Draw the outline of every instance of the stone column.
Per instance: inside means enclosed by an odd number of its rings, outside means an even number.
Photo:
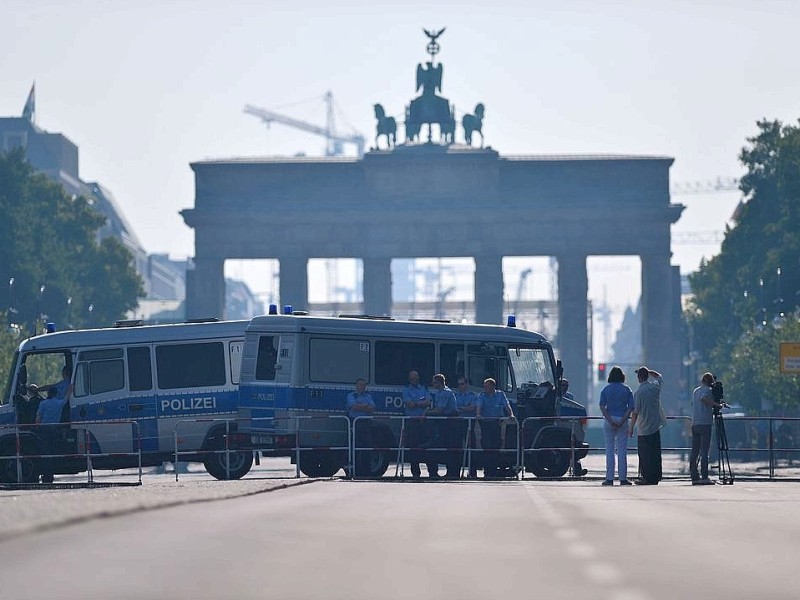
[[[218,258],[193,258],[194,268],[186,271],[186,319],[214,318],[224,318],[225,296],[224,267],[224,259]]]
[[[642,345],[645,365],[661,373],[664,377],[664,386],[662,390],[662,401],[668,414],[673,414],[677,408],[678,381],[680,377],[681,361],[680,338],[680,290],[676,288],[674,268],[670,266],[670,253],[641,255],[642,294],[641,298],[642,314]]]
[[[503,324],[503,303],[504,285],[502,269],[502,256],[481,255],[475,257],[475,275],[474,288],[476,323],[485,324]]]
[[[558,341],[559,355],[564,365],[564,375],[570,382],[570,389],[576,401],[587,406],[594,399],[588,397],[589,384],[588,311],[587,297],[588,291],[588,280],[586,266],[586,256],[578,252],[558,256]]]
[[[363,276],[364,314],[376,316],[390,316],[392,308],[392,291],[391,258],[362,258]]]
[[[284,305],[291,305],[294,310],[308,310],[308,282],[307,257],[291,257],[279,257],[279,293],[281,306],[278,307],[281,312]]]

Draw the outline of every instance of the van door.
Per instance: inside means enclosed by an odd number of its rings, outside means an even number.
[[[276,370],[275,379],[276,383],[290,384],[291,380],[292,362],[294,354],[294,337],[284,335],[279,337],[278,346],[278,354],[276,362]]]
[[[71,412],[73,423],[88,422],[85,427],[78,430],[78,453],[86,452],[86,440],[86,430],[95,438],[99,447],[92,445],[91,453],[132,453],[133,445],[132,425],[125,423],[111,423],[129,418],[129,400],[126,388],[124,349],[119,347],[92,350],[83,350],[78,353],[76,367],[74,375],[72,407]],[[97,421],[107,421],[110,423],[97,423]]]

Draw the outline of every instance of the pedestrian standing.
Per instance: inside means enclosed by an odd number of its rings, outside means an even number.
[[[638,485],[657,485],[662,478],[662,461],[660,429],[666,425],[666,418],[660,396],[663,382],[661,374],[643,366],[636,370],[639,386],[634,395],[634,408],[631,416],[628,435],[632,438],[635,426],[638,434],[637,442],[639,462],[640,477],[634,481]]]
[[[606,449],[606,477],[601,485],[608,486],[613,485],[615,466],[615,451],[617,456],[617,466],[620,485],[632,485],[627,478],[627,423],[634,406],[633,392],[625,383],[625,374],[619,366],[614,366],[608,374],[608,383],[601,392],[599,405],[604,418],[604,434]]]
[[[693,411],[692,422],[692,448],[689,461],[690,473],[693,485],[709,485],[713,484],[708,475],[709,452],[714,409],[718,410],[723,407],[723,403],[713,399],[712,386],[716,378],[711,372],[705,372],[701,379],[701,385],[694,389],[692,396]],[[698,460],[700,464],[700,470],[698,473]]]

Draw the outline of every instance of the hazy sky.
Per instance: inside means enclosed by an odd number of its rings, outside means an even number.
[[[426,59],[423,28],[447,27],[438,57],[444,65],[443,94],[462,112],[470,112],[478,101],[486,103],[485,142],[503,154],[592,153],[655,154],[673,156],[672,181],[683,182],[741,174],[737,154],[762,117],[794,122],[800,115],[799,45],[800,3],[788,1],[512,1],[474,2],[352,1],[274,2],[268,1],[152,0],[0,0],[0,116],[20,114],[32,81],[36,81],[37,125],[64,134],[80,146],[81,178],[100,181],[113,192],[146,249],[186,258],[194,253],[192,233],[177,212],[193,205],[194,182],[189,163],[200,159],[322,152],[324,139],[274,124],[269,130],[241,110],[248,102],[323,125],[325,116],[322,94],[331,89],[347,123],[371,139],[374,134],[373,103],[381,102],[390,114],[399,116],[414,93],[415,64]],[[675,232],[722,230],[738,198],[731,193],[673,197],[688,206]],[[685,272],[695,268],[701,255],[716,251],[715,246],[674,246],[674,260]]]

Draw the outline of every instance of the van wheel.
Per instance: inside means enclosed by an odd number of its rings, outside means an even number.
[[[39,470],[34,460],[24,456],[19,459],[19,472],[16,458],[6,458],[0,459],[0,482],[9,484],[24,483],[37,483],[39,476]]]
[[[383,476],[388,469],[391,460],[394,452],[385,449],[395,447],[394,436],[387,427],[378,425],[373,428],[370,435],[372,446],[380,449],[368,451],[356,451],[356,476],[368,478],[379,478]]]
[[[563,450],[570,447],[572,436],[571,430],[562,426],[547,426],[538,431],[531,447],[538,450],[527,455],[526,466],[530,465],[529,470],[540,478],[556,478],[564,476],[568,470],[570,459],[570,450]]]
[[[559,450],[545,448],[535,453],[531,462],[530,470],[537,478],[558,478],[563,476],[567,473],[569,466],[569,453]]]
[[[239,479],[248,473],[252,466],[253,460],[253,451],[231,451],[229,452],[218,452],[205,454],[204,462],[204,466],[208,473],[218,480],[232,480]]]
[[[306,451],[300,451],[299,467],[302,473],[308,477],[317,478],[324,478],[333,477],[342,467],[342,461],[337,458],[336,455],[330,452]]]

